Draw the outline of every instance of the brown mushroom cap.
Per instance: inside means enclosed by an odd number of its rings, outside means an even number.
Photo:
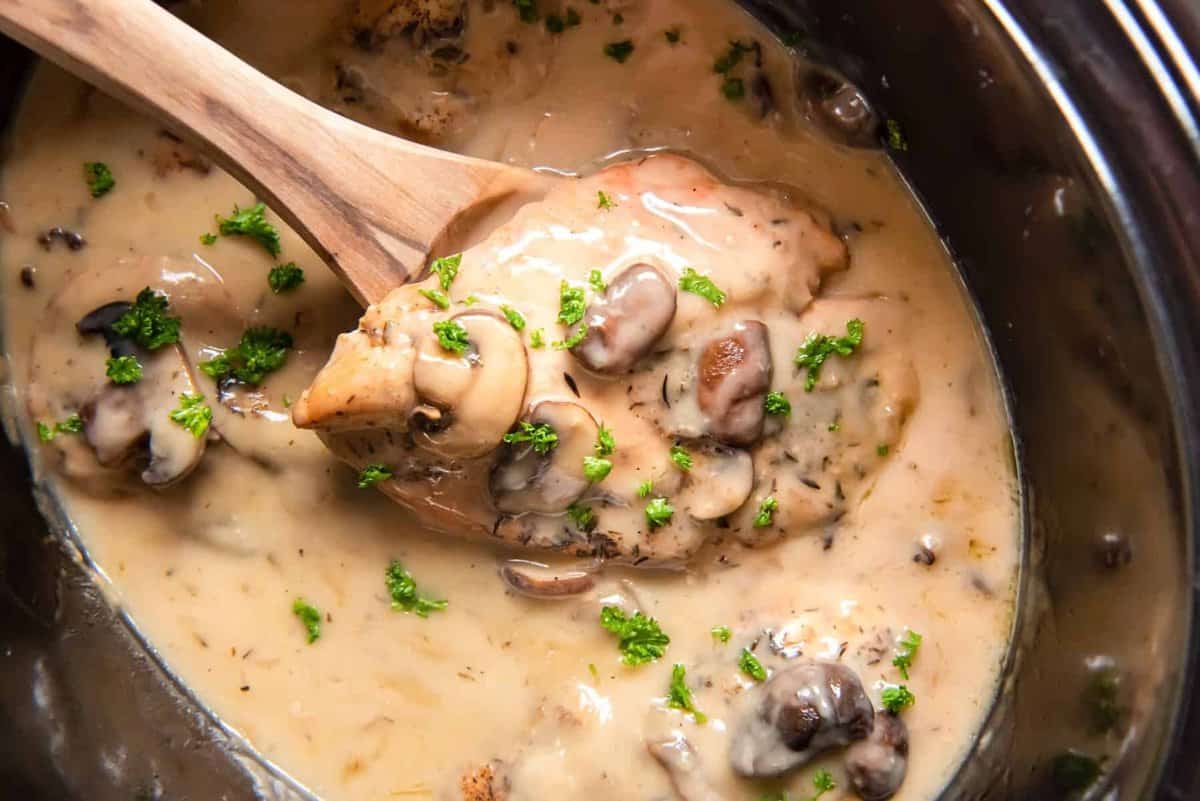
[[[909,743],[907,726],[900,717],[892,713],[884,712],[875,716],[873,728],[868,738],[851,745],[845,753],[844,763],[850,782],[858,796],[865,801],[885,801],[895,794],[903,782],[906,774]]]
[[[806,763],[824,750],[845,745],[868,736],[875,716],[874,709],[856,672],[839,663],[808,661],[788,667],[744,694],[738,723],[734,726],[730,746],[731,765],[736,772],[747,777],[776,777]]]
[[[528,419],[532,425],[548,424],[558,436],[557,444],[545,454],[539,454],[527,443],[513,443],[505,446],[491,475],[490,486],[492,497],[497,509],[510,514],[529,512],[549,514],[562,512],[585,492],[589,485],[583,471],[583,458],[592,454],[599,428],[591,413],[582,406],[572,402],[544,401],[535,406]]]
[[[577,569],[565,569],[557,570],[541,563],[518,559],[508,559],[500,567],[501,577],[510,588],[519,594],[538,599],[562,599],[579,595],[589,591],[594,587],[595,581],[591,572]]]
[[[676,290],[662,272],[650,264],[636,263],[623,271],[609,284],[603,296],[594,300],[588,307],[584,322],[588,328],[582,341],[571,349],[572,354],[585,366],[599,373],[617,374],[626,372],[652,349],[670,325],[676,311]]]
[[[763,403],[771,384],[772,364],[766,326],[758,321],[749,320],[737,323],[730,332],[711,340],[701,352],[698,366],[697,399],[699,407],[706,417],[708,434],[729,445],[749,446],[761,437],[765,415]]]
[[[410,418],[416,445],[446,458],[473,458],[485,455],[497,447],[520,413],[528,380],[528,359],[522,338],[505,320],[488,312],[472,311],[452,317],[467,331],[470,347],[464,355],[446,351],[432,334],[419,340],[413,372],[413,383],[418,402]]]

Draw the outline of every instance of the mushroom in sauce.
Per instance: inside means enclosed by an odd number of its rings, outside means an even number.
[[[505,513],[516,514],[528,512],[547,513],[560,513],[584,494],[590,484],[583,472],[584,457],[591,454],[599,429],[593,416],[581,405],[571,402],[545,401],[534,407],[527,421],[531,427],[548,426],[557,439],[549,448],[540,448],[529,442],[515,441],[506,444],[490,477],[490,490],[496,508]]]
[[[909,743],[907,726],[899,716],[888,712],[881,712],[875,716],[872,730],[868,737],[851,745],[845,753],[844,763],[850,782],[858,796],[865,801],[884,801],[894,795],[902,783],[906,774]]]
[[[585,337],[571,349],[572,354],[588,368],[600,373],[617,374],[629,371],[635,363],[649,352],[669,327],[676,311],[676,290],[659,269],[645,263],[637,263],[621,272],[608,286],[604,294],[589,305],[584,321],[587,327]]]
[[[754,464],[749,453],[741,449],[727,447],[711,441],[706,441],[688,450],[692,458],[692,466],[686,474],[686,482],[678,497],[678,505],[693,518],[699,520],[714,520],[734,512],[746,502],[754,487]]]
[[[745,693],[739,719],[733,727],[729,758],[735,771],[742,776],[760,778],[777,776],[804,764],[825,750],[865,738],[871,730],[875,712],[858,676],[852,669],[837,663],[812,661],[791,666],[776,673],[769,680]]]
[[[749,446],[761,437],[764,421],[763,401],[771,385],[772,365],[766,326],[758,321],[748,320],[736,324],[731,331],[709,342],[700,355],[698,374],[697,400],[701,411],[706,415],[708,432],[715,438],[729,445]]]

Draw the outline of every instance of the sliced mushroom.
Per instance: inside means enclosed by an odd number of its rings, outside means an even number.
[[[846,666],[836,663],[810,661],[791,666],[778,672],[767,681],[744,694],[739,720],[734,729],[730,747],[731,764],[736,772],[747,777],[774,777],[803,765],[823,751],[865,738],[871,730],[875,716],[874,709],[856,673]]]
[[[730,445],[747,446],[758,440],[762,434],[764,417],[763,401],[770,387],[772,366],[766,326],[762,322],[750,320],[737,323],[731,332],[712,340],[700,354],[697,398],[700,409],[706,416],[708,432],[717,439]]]
[[[617,374],[627,372],[652,349],[670,325],[676,311],[676,290],[660,270],[646,263],[637,263],[621,272],[608,286],[603,296],[590,304],[584,321],[587,327],[586,335],[570,352],[589,369],[606,374]]]
[[[545,401],[535,406],[527,420],[533,425],[549,425],[557,435],[557,444],[546,453],[540,454],[526,442],[506,445],[491,475],[490,484],[492,497],[497,509],[510,515],[526,512],[551,513],[562,512],[582,495],[589,485],[583,471],[583,459],[591,453],[598,434],[598,425],[590,413],[581,405],[571,402]]]
[[[698,756],[694,748],[686,738],[678,732],[674,732],[665,739],[646,742],[649,753],[667,772],[679,798],[683,801],[725,801],[725,798],[710,785],[701,771]]]
[[[854,147],[876,147],[877,143],[878,118],[869,102],[858,88],[844,79],[822,70],[813,70],[806,75],[800,85],[806,116],[813,121],[832,138],[841,143]]]
[[[709,442],[688,449],[693,458],[693,465],[686,475],[686,485],[678,497],[678,506],[684,510],[693,518],[699,520],[713,520],[732,513],[743,505],[752,492],[754,484],[754,466],[750,454],[743,450]]]
[[[501,577],[510,588],[520,594],[537,599],[560,599],[579,595],[591,590],[595,583],[591,573],[584,570],[555,570],[545,564],[517,559],[509,559],[500,566]]]
[[[903,782],[906,774],[909,743],[907,726],[900,717],[889,712],[883,712],[875,716],[873,728],[868,738],[852,745],[845,752],[844,763],[849,779],[857,795],[864,801],[885,801],[894,795]]]
[[[470,346],[462,355],[444,350],[434,336],[427,336],[419,341],[413,373],[413,383],[418,402],[411,412],[410,423],[417,446],[448,458],[474,458],[487,454],[496,448],[519,415],[528,379],[528,362],[525,347],[519,334],[503,319],[487,312],[475,311],[460,314],[452,318],[466,329]]]

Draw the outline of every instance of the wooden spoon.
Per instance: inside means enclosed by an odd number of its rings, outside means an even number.
[[[160,119],[173,132],[190,141],[259,196],[325,260],[361,303],[372,303],[421,272],[432,249],[456,218],[505,199],[530,199],[543,193],[551,178],[524,169],[451,154],[388,135],[328,111],[270,79],[149,0],[0,0],[0,31],[131,106]]]

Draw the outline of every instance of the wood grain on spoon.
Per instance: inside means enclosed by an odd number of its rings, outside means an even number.
[[[276,83],[149,0],[0,0],[0,31],[139,110],[160,118],[171,130],[195,144],[260,197],[313,247],[362,303],[376,302],[394,287],[416,276],[449,224],[467,211],[510,197],[539,195],[548,179],[525,169],[455,155],[402,140],[339,116]]]

